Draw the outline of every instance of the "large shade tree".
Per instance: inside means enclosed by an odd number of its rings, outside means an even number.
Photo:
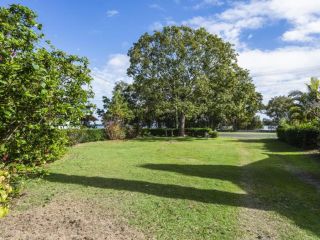
[[[239,121],[243,118],[242,114],[250,113],[253,117],[255,112],[260,108],[261,96],[255,92],[255,88],[247,72],[240,68],[237,64],[236,54],[231,45],[220,38],[209,33],[203,28],[195,30],[185,26],[164,27],[162,31],[156,31],[151,35],[145,32],[129,51],[130,63],[127,74],[135,79],[133,85],[138,97],[139,106],[150,116],[157,120],[165,116],[172,116],[180,129],[180,134],[184,135],[186,120],[198,118],[203,114],[208,121],[212,121],[215,125],[223,120],[232,118]]]

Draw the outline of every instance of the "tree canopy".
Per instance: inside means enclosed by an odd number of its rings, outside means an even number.
[[[220,122],[227,122],[238,128],[240,122],[250,122],[261,105],[261,95],[257,93],[248,72],[237,65],[237,55],[230,44],[215,35],[210,34],[203,28],[195,30],[185,26],[164,27],[162,31],[156,31],[152,34],[144,33],[129,51],[130,63],[127,74],[134,79],[133,87],[137,98],[137,106],[144,111],[144,116],[148,116],[148,120],[162,122],[169,118],[173,120],[180,129],[180,134],[184,136],[184,130],[187,120],[193,119],[193,122],[204,122],[212,127],[216,127]]]
[[[266,114],[272,119],[274,124],[279,124],[280,120],[283,119],[288,120],[290,115],[290,107],[292,106],[293,102],[293,101],[290,97],[284,96],[277,96],[275,97],[274,97],[270,100],[269,101],[266,107]]]

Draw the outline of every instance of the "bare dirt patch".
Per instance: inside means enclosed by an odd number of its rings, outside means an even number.
[[[76,239],[106,239],[108,240],[147,239],[142,233],[128,226],[125,220],[113,213],[110,213],[103,207],[86,200],[73,199],[55,199],[46,205],[39,207],[34,207],[22,212],[16,212],[12,211],[10,215],[0,220],[0,224],[1,234],[0,239],[10,240],[11,239],[26,239],[30,240],[37,239],[53,240]]]

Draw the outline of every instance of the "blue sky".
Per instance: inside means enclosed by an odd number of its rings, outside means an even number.
[[[89,0],[2,0],[0,6],[6,6],[13,3],[20,3],[29,7],[39,14],[39,22],[43,23],[46,36],[57,47],[70,53],[87,56],[91,63],[92,73],[94,78],[93,87],[96,94],[94,101],[100,107],[103,94],[110,96],[114,83],[121,80],[132,81],[126,75],[126,69],[128,65],[127,51],[136,40],[145,32],[161,29],[164,25],[183,24],[195,28],[204,27],[213,34],[217,34],[227,41],[232,42],[239,55],[239,64],[243,67],[249,69],[257,88],[264,96],[265,101],[276,95],[285,94],[294,89],[303,89],[310,76],[320,76],[320,0],[248,0],[244,1],[216,0]]]

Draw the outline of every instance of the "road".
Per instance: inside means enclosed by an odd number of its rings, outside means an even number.
[[[219,137],[231,138],[246,139],[276,139],[277,137],[276,133],[255,132],[219,132]]]

